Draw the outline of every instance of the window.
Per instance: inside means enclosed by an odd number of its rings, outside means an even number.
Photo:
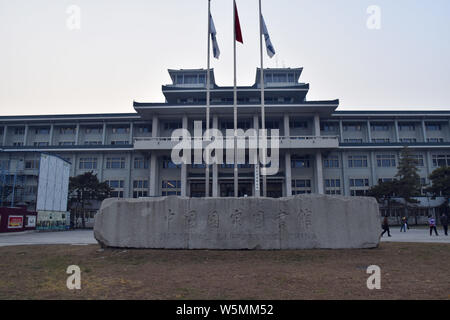
[[[354,155],[348,157],[348,164],[349,168],[356,168],[367,167],[368,165],[368,163],[367,156],[363,155]]]
[[[121,169],[125,168],[125,158],[123,157],[110,157],[112,158],[107,158],[106,164],[106,168],[109,169]]]
[[[422,155],[411,155],[411,158],[415,159],[417,164],[415,165],[422,167],[424,166],[424,156]]]
[[[398,126],[399,130],[402,131],[415,131],[415,124],[413,123],[399,123]]]
[[[287,81],[287,74],[279,73],[274,73],[273,76],[273,82],[278,83],[286,83]]]
[[[146,159],[142,157],[138,157],[134,158],[134,169],[148,169],[149,167],[149,161]]]
[[[76,128],[72,127],[61,127],[59,130],[60,134],[75,134]]]
[[[39,169],[39,164],[40,160],[38,159],[34,159],[30,160],[26,160],[25,163],[25,169]]]
[[[308,156],[293,156],[291,160],[291,167],[294,168],[310,168],[310,157]]]
[[[400,142],[405,143],[416,143],[417,141],[417,139],[415,138],[402,138],[401,137]]]
[[[376,156],[377,162],[377,166],[380,167],[396,167],[396,156],[392,154],[384,154],[382,155],[378,155]]]
[[[19,146],[23,146],[24,145],[23,142],[15,142],[14,141],[13,146],[18,147]]]
[[[163,168],[166,169],[177,169],[181,168],[181,163],[180,165],[176,165],[171,159],[172,158],[165,157],[163,160]]]
[[[325,188],[326,194],[331,195],[340,195],[341,193],[341,183],[340,179],[325,179]]]
[[[437,123],[427,123],[426,126],[426,130],[431,131],[441,131],[442,129],[442,128],[441,124]]]
[[[290,124],[290,128],[297,129],[307,129],[308,127],[308,122],[306,121],[291,121]]]
[[[378,181],[378,183],[382,183],[391,182],[395,180],[395,178],[379,178]]]
[[[369,185],[369,179],[361,178],[363,179],[350,179],[350,187],[368,187]]]
[[[376,138],[371,140],[373,141],[371,142],[376,143],[389,143],[390,141],[390,139],[388,138]]]
[[[351,196],[365,196],[369,187],[369,179],[365,178],[358,178],[354,179],[350,179],[350,192]]]
[[[328,122],[323,122],[325,123],[321,123],[321,130],[325,132],[335,132],[339,131],[339,125],[338,123]]]
[[[85,128],[85,133],[90,134],[102,134],[103,130],[103,128],[101,127],[89,127]]]
[[[113,191],[111,192],[110,196],[113,198],[123,198],[124,196],[124,180],[108,180],[106,181],[105,181]]]
[[[113,140],[112,142],[111,140],[111,145],[128,145],[129,143],[129,141]]]
[[[358,131],[362,131],[362,125],[360,124],[345,124],[344,127],[344,131],[349,131],[353,132]]]
[[[383,124],[379,123],[381,124],[376,123],[378,124],[373,124],[371,125],[372,131],[389,131],[389,125],[387,124]]]
[[[428,137],[427,142],[434,143],[440,143],[444,142],[444,139],[442,138],[429,138]]]
[[[38,147],[49,146],[49,142],[35,142],[32,144],[36,147]]]
[[[35,134],[38,135],[48,135],[50,132],[50,128],[38,128],[36,129],[35,130]]]
[[[0,169],[9,170],[9,166],[10,162],[9,160],[0,160]]]
[[[117,134],[125,134],[129,133],[130,129],[129,127],[123,126],[119,126],[117,127],[113,127],[112,129],[112,133]]]
[[[180,122],[165,122],[164,125],[164,129],[167,130],[174,130],[182,128],[182,123]]]
[[[148,180],[134,180],[133,183],[133,198],[146,197],[148,196]]]
[[[71,146],[75,145],[75,142],[73,141],[61,141],[57,144],[60,146]]]
[[[266,129],[279,129],[279,121],[273,120],[270,120],[266,121]]]
[[[251,128],[250,123],[250,121],[239,121],[237,124],[237,128],[240,129],[247,130]],[[223,130],[230,129],[234,129],[234,122],[232,121],[225,121],[221,122],[221,129]]]
[[[138,133],[151,133],[152,131],[152,126],[150,125],[144,125],[140,126],[137,126],[136,129]]]
[[[344,142],[347,143],[362,143],[363,141],[363,139],[344,139]]]
[[[310,194],[312,193],[311,184],[311,180],[307,179],[301,179],[297,180],[292,180],[292,193],[293,195],[302,194]]]
[[[87,145],[101,145],[102,143],[102,141],[85,141],[84,144]]]
[[[325,157],[323,161],[324,163],[324,167],[327,168],[338,168],[340,167],[339,163],[339,159],[338,156],[327,156],[329,157]]]
[[[80,158],[79,165],[79,169],[97,169],[97,158]]]
[[[25,128],[21,127],[23,128],[15,128],[14,130],[14,134],[17,135],[24,135],[25,131]]]
[[[181,181],[174,180],[170,180],[168,181],[162,181],[162,196],[172,196],[181,195]]]
[[[450,166],[450,155],[433,155],[432,158],[433,166],[436,167],[441,167]]]

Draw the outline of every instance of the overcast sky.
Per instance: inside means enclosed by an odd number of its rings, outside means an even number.
[[[131,102],[160,102],[164,100],[160,85],[171,83],[166,69],[206,68],[207,0],[13,0],[0,0],[0,115],[134,112]],[[450,0],[344,0],[263,0],[263,12],[277,55],[272,60],[265,55],[267,67],[305,67],[301,81],[311,84],[308,100],[340,99],[342,109],[374,109],[400,107],[404,109],[450,109]],[[245,45],[238,44],[238,85],[253,85],[259,60],[258,17],[258,0],[237,0]],[[222,54],[219,60],[212,60],[218,85],[233,85],[232,65],[233,61],[232,0],[212,0],[212,10]],[[381,9],[380,29],[369,29],[366,22],[372,16],[366,12],[370,5],[376,5]],[[67,11],[72,4],[80,9],[80,29],[72,29],[67,26],[76,26],[74,11]]]

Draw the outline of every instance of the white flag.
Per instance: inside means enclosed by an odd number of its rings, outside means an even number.
[[[263,17],[261,14],[263,34],[265,38],[266,46],[267,50],[267,54],[268,54],[271,59],[275,54],[276,53],[274,48],[271,42],[269,34]]]
[[[219,59],[220,55],[220,50],[217,42],[216,35],[217,34],[212,16],[210,14],[210,30],[212,42],[213,54],[214,58]]]

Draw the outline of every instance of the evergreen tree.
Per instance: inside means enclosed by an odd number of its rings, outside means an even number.
[[[434,170],[429,177],[431,181],[431,186],[426,189],[426,193],[427,192],[431,193],[434,197],[439,196],[445,197],[446,200],[445,205],[446,210],[448,210],[448,207],[450,195],[450,167],[441,167]]]
[[[71,204],[81,205],[82,217],[82,225],[84,229],[86,225],[85,216],[84,208],[85,210],[86,205],[90,205],[93,200],[101,201],[109,197],[111,189],[107,183],[103,182],[99,182],[97,175],[92,172],[87,172],[83,174],[75,177],[71,177],[69,181],[69,200]]]

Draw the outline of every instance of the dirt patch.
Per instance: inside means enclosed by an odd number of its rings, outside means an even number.
[[[311,250],[289,251],[189,251],[100,249],[98,245],[82,246],[61,245],[0,247],[0,299],[429,299],[450,299],[450,244],[382,243],[379,248],[371,250]],[[66,270],[69,265],[79,265],[82,272],[82,290],[69,291],[66,286]],[[368,290],[366,286],[368,275],[365,271],[369,265],[379,265],[382,271],[381,290]]]

